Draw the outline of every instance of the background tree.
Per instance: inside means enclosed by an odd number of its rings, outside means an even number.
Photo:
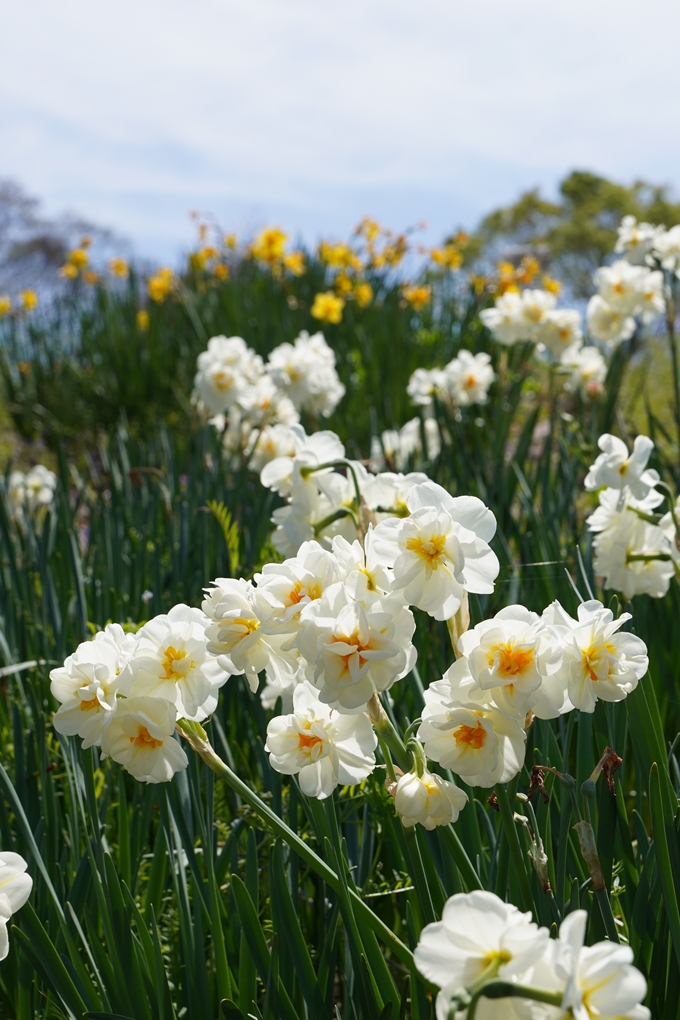
[[[639,180],[628,187],[587,171],[575,170],[561,181],[558,201],[547,201],[537,189],[527,191],[512,205],[495,210],[482,220],[474,239],[482,260],[502,258],[514,262],[529,254],[538,258],[545,269],[560,277],[577,297],[587,297],[592,291],[592,274],[611,253],[616,240],[616,230],[623,216],[632,213],[638,220],[671,226],[680,222],[680,203],[673,201],[668,187]]]

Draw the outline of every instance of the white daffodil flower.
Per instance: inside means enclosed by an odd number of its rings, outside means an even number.
[[[373,437],[371,470],[383,470],[386,458],[400,472],[404,471],[411,462],[417,464],[423,459],[423,431],[425,435],[425,446],[428,458],[433,460],[438,453],[438,426],[435,419],[427,416],[424,421],[418,416],[406,422],[399,430],[387,430],[383,432],[380,439]],[[425,409],[428,415],[432,414],[431,409]],[[435,438],[435,428],[437,433]]]
[[[488,787],[509,781],[519,772],[524,761],[526,736],[523,726],[524,715],[511,715],[499,709],[488,692],[483,691],[471,677],[466,658],[461,658],[452,665],[441,680],[430,684],[424,693],[425,705],[417,737],[423,744],[427,757],[460,776],[468,785]]]
[[[297,653],[285,649],[289,636],[276,619],[277,608],[267,599],[265,594],[243,579],[217,578],[207,592],[201,608],[212,622],[206,630],[208,652],[216,657],[221,668],[229,675],[245,675],[252,690],[257,691],[259,673],[266,669],[268,679],[288,686],[293,683],[298,667]]]
[[[680,547],[674,519],[672,514],[669,510],[659,522],[659,527],[663,532],[666,538],[668,544],[668,548],[673,559],[674,564],[680,569]],[[680,497],[677,497],[674,509],[676,519],[680,519]]]
[[[658,232],[654,238],[650,253],[661,265],[665,269],[678,275],[680,268],[680,225],[676,225],[666,232],[663,228],[659,228]]]
[[[278,423],[289,427],[299,422],[299,415],[292,402],[276,385],[270,376],[266,372],[257,378],[253,384],[244,387],[238,398],[238,405],[253,426],[261,426],[265,421],[272,425]],[[292,441],[288,436],[288,445]]]
[[[36,465],[26,473],[19,471],[14,471],[10,473],[8,481],[8,495],[13,514],[20,515],[24,512],[34,516],[42,507],[49,507],[54,501],[57,485],[57,476],[50,470],[42,465]]]
[[[524,340],[539,341],[549,315],[553,312],[557,299],[553,293],[539,289],[525,289],[521,295],[521,315],[524,328],[520,338]]]
[[[447,393],[447,381],[444,371],[436,368],[432,369],[417,368],[412,374],[407,385],[407,393],[413,403],[425,407],[431,407],[435,398],[444,399]]]
[[[0,961],[5,959],[9,952],[9,939],[7,923],[13,914],[26,903],[31,892],[33,884],[32,878],[26,873],[27,863],[20,854],[9,851],[0,852]]]
[[[665,311],[666,304],[664,295],[663,274],[659,271],[652,271],[647,273],[642,282],[639,295],[639,312],[643,322],[649,323]]]
[[[422,776],[413,771],[400,776],[395,789],[395,809],[405,827],[410,828],[419,823],[429,830],[457,821],[460,812],[468,801],[467,794],[454,784],[445,780],[438,775],[425,770]]]
[[[599,533],[613,526],[618,526],[621,520],[629,516],[638,516],[632,512],[637,510],[648,515],[652,514],[665,498],[658,490],[651,488],[643,499],[636,499],[626,490],[622,495],[621,489],[607,488],[601,490],[598,494],[599,505],[586,520],[588,528],[591,532]]]
[[[622,509],[609,515],[610,519],[606,527],[597,530],[593,543],[595,573],[603,578],[604,587],[620,593],[628,600],[639,594],[645,594],[655,598],[661,598],[668,592],[675,570],[673,551],[675,547],[662,527],[640,519],[625,501]],[[614,496],[620,496],[616,490],[604,490]],[[672,524],[671,540],[675,538],[675,528]]]
[[[452,497],[441,486],[429,482],[410,488],[406,500],[410,515],[405,518],[388,519],[379,523],[375,531],[375,546],[383,564],[394,571],[393,591],[401,589],[408,604],[424,610],[436,619],[442,620],[451,618],[461,605],[464,591],[491,593],[499,570],[498,560],[488,544],[495,532],[496,522],[493,514],[479,499],[470,496]]]
[[[82,737],[84,749],[99,743],[116,710],[118,695],[127,693],[131,680],[129,662],[136,645],[136,635],[125,633],[118,623],[108,625],[91,640],[80,644],[74,653],[66,659],[63,666],[50,670],[51,693],[61,704],[53,719],[55,730],[64,735]]]
[[[632,965],[633,952],[630,946],[601,941],[592,947],[584,947],[587,918],[586,910],[576,910],[569,914],[559,928],[559,942],[565,949],[557,962],[556,968],[564,980],[564,996],[561,1009],[577,1020],[650,1020],[651,1012],[641,1004],[646,994],[647,986],[644,976]]]
[[[291,458],[295,455],[297,438],[290,425],[279,422],[254,431],[251,435],[250,445],[246,452],[249,459],[248,463],[251,470],[259,474],[266,465],[278,458]]]
[[[628,488],[635,499],[644,499],[659,480],[658,472],[652,469],[647,469],[647,464],[654,446],[653,441],[646,436],[640,434],[635,438],[633,451],[630,455],[626,444],[619,438],[610,434],[604,434],[598,438],[598,448],[602,451],[590,468],[584,482],[586,490],[593,491],[605,486],[616,489]]]
[[[635,331],[636,325],[634,318],[611,307],[600,295],[594,295],[589,301],[586,311],[586,321],[588,333],[594,339],[615,346],[630,338]]]
[[[294,468],[293,490],[289,504],[274,511],[271,520],[277,526],[272,536],[272,543],[277,552],[287,557],[296,556],[303,543],[316,539],[323,547],[330,550],[332,540],[335,535],[341,535],[351,542],[357,537],[356,517],[349,511],[355,503],[356,494],[353,479],[333,471],[311,475],[298,486],[297,482],[298,466]]]
[[[197,362],[197,372],[194,382],[193,401],[213,415],[225,413],[236,403],[246,387],[256,381],[263,371],[262,359],[249,348],[241,337],[232,337],[216,336],[209,340],[207,350],[199,355]]]
[[[301,613],[301,628],[296,639],[297,647],[307,662],[307,678],[318,689],[321,702],[352,712],[365,706],[374,693],[386,690],[410,671],[416,661],[416,651],[411,641],[415,628],[414,616],[399,597],[375,595],[361,603],[354,601],[344,584],[338,583],[327,590],[322,598],[309,604]]]
[[[158,783],[170,781],[175,773],[187,768],[188,760],[184,751],[174,736],[177,713],[172,702],[156,697],[133,697],[121,699],[116,712],[102,739],[102,756],[111,758],[122,766],[138,780],[149,783]]]
[[[593,278],[599,294],[609,307],[624,316],[638,314],[641,310],[641,295],[647,282],[646,278],[651,274],[645,266],[636,266],[625,260],[618,260],[611,265],[599,267]],[[657,277],[662,278],[660,272]]]
[[[565,710],[566,688],[555,676],[563,660],[560,643],[543,619],[523,606],[516,605],[503,608],[492,620],[484,621],[462,634],[458,642],[458,647],[466,658],[468,671],[477,685],[484,691],[489,692],[497,707],[507,714],[523,719],[529,710],[542,719],[555,718]]]
[[[275,770],[287,775],[298,774],[301,789],[307,796],[326,799],[338,785],[355,785],[363,781],[375,768],[374,752],[378,742],[370,720],[365,713],[341,714],[319,700],[319,692],[307,682],[296,687],[293,694],[293,714],[277,716],[268,723],[265,749],[270,755],[270,763]]]
[[[488,401],[488,389],[497,377],[491,365],[491,356],[484,352],[474,355],[469,351],[463,349],[459,351],[457,356],[448,363],[444,370],[444,374],[447,391],[454,405],[461,407],[476,404],[483,405]]]
[[[574,394],[579,394],[584,400],[594,400],[602,396],[607,375],[607,364],[601,352],[593,346],[581,347],[571,347],[562,353],[560,360],[561,369],[569,373],[564,384],[565,391]]]
[[[261,572],[254,575],[258,591],[266,593],[278,611],[274,614],[277,624],[281,624],[281,629],[291,633],[295,632],[299,625],[299,613],[309,602],[320,598],[328,587],[341,578],[341,568],[336,556],[314,540],[302,543],[295,557],[287,559],[282,563],[266,563]]]
[[[580,348],[582,341],[582,317],[579,311],[571,309],[555,309],[547,313],[537,333],[537,341],[545,346],[555,359],[560,359],[565,351]]]
[[[549,938],[548,929],[539,927],[531,921],[531,913],[523,913],[491,892],[477,890],[453,895],[445,904],[441,921],[425,925],[413,955],[416,968],[428,980],[439,986],[447,998],[447,1007],[454,992],[477,983],[486,974],[511,981],[527,970],[534,960],[542,955]],[[448,1012],[439,1012],[439,1002],[437,1016],[447,1018]]]
[[[132,678],[128,693],[129,697],[144,696],[163,698],[173,703],[179,717],[201,722],[214,712],[217,702],[217,690],[229,679],[215,656],[209,653],[206,631],[212,622],[201,610],[180,604],[173,607],[168,614],[154,617],[137,632],[137,641],[130,663]]]
[[[557,677],[566,683],[570,701],[578,710],[593,713],[598,698],[611,702],[621,701],[634,690],[648,668],[647,648],[644,642],[633,634],[621,632],[620,628],[631,618],[631,614],[625,613],[615,620],[611,611],[595,599],[581,604],[578,609],[578,620],[569,617],[558,603],[554,603],[544,614],[555,628],[562,624],[563,658]]]
[[[267,710],[273,710],[276,706],[278,699],[281,698],[281,712],[285,714],[293,711],[293,696],[297,686],[305,682],[306,663],[301,659],[297,672],[291,681],[284,682],[268,678],[259,695],[262,706]]]
[[[294,467],[315,467],[345,458],[345,448],[336,434],[330,431],[320,431],[308,436],[301,425],[291,425],[290,430],[295,439],[295,452],[291,455],[279,456],[265,465],[260,475],[261,484],[284,497],[290,494],[294,479]],[[297,479],[298,486],[305,482],[298,470]],[[313,485],[314,474],[308,476],[309,485]]]
[[[664,229],[644,222],[638,222],[633,215],[625,215],[622,220],[617,230],[618,236],[614,249],[615,253],[624,255],[628,262],[634,265],[644,265],[648,254],[654,246],[658,236],[664,233]]]
[[[415,471],[405,474],[397,472],[387,472],[383,471],[373,477],[369,477],[362,492],[369,509],[375,514],[377,521],[396,516],[403,517],[408,516],[409,512],[406,501],[409,492],[413,486],[428,482],[428,477],[422,472]]]
[[[293,344],[284,343],[275,348],[270,354],[266,368],[277,387],[289,397],[297,409],[328,417],[333,412],[345,393],[345,386],[340,382],[335,365],[335,354],[328,345],[322,333],[318,332],[311,336],[303,330]]]
[[[490,331],[498,342],[506,346],[510,346],[527,339],[527,325],[523,314],[524,308],[520,294],[512,291],[508,291],[497,299],[493,308],[485,309],[480,312],[480,318],[482,322]]]
[[[392,579],[391,572],[381,562],[375,547],[375,535],[373,527],[369,525],[363,545],[357,539],[351,544],[339,535],[333,539],[332,548],[339,567],[339,575],[352,599],[358,602],[364,602],[370,593],[383,595],[391,591]]]

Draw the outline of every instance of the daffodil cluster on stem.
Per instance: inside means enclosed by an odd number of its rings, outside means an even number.
[[[449,825],[466,804],[466,794],[428,766],[432,761],[475,787],[509,782],[523,766],[527,731],[533,718],[550,719],[575,709],[593,713],[597,698],[619,702],[634,688],[647,669],[646,646],[637,636],[621,631],[629,614],[616,618],[595,599],[582,605],[575,620],[555,601],[540,616],[521,606],[509,606],[469,630],[468,593],[491,594],[500,566],[490,544],[497,527],[493,513],[475,496],[455,497],[422,476],[368,475],[358,464],[344,460],[342,447],[334,433],[316,433],[296,458],[276,458],[263,469],[263,480],[290,494],[288,519],[342,483],[347,495],[345,513],[310,537],[284,528],[279,510],[274,517],[295,552],[281,563],[267,563],[252,581],[220,577],[209,586],[201,610],[180,605],[128,635],[115,623],[78,648],[52,676],[52,691],[61,706],[55,716],[55,728],[103,751],[144,782],[162,782],[187,765],[187,756],[173,734],[178,720],[205,721],[215,709],[220,688],[230,677],[243,675],[255,694],[263,674],[267,680],[259,693],[265,708],[282,707],[268,725],[266,747],[274,770],[299,775],[302,792],[323,800],[337,787],[361,784],[374,769],[379,744],[396,809],[406,827]],[[381,704],[416,664],[414,607],[447,624],[456,658],[448,670],[425,690],[422,720],[404,744]],[[364,494],[379,504],[372,512]]]

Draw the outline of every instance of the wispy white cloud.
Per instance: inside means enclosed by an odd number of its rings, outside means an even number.
[[[0,70],[0,135],[3,139],[0,173],[17,177],[56,207],[67,205],[126,231],[142,250],[172,251],[191,236],[185,214],[190,207],[208,208],[242,228],[273,218],[310,235],[346,229],[361,214],[372,211],[399,226],[426,216],[435,231],[475,219],[483,209],[511,198],[520,187],[551,183],[575,164],[627,179],[640,175],[673,184],[680,155],[676,108],[680,71],[676,55],[680,10],[663,0],[576,0],[560,6],[537,0],[478,0],[473,4],[453,0],[248,0],[119,0],[112,5],[73,0],[23,0],[4,11],[4,44]]]

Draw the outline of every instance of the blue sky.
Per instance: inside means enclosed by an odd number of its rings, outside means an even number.
[[[549,193],[564,173],[577,166],[629,181],[641,176],[680,189],[680,133],[678,126],[680,6],[664,0],[575,0],[559,5],[543,0],[316,0],[118,0],[114,3],[73,0],[26,0],[4,7],[0,85],[0,176],[14,178],[44,200],[47,212],[76,211],[129,237],[137,254],[172,260],[193,241],[190,209],[213,213],[226,229],[247,233],[272,222],[312,242],[323,236],[344,236],[365,213],[399,229],[427,219],[430,241],[457,225],[472,226],[485,211],[512,200],[523,189],[539,185]]]

